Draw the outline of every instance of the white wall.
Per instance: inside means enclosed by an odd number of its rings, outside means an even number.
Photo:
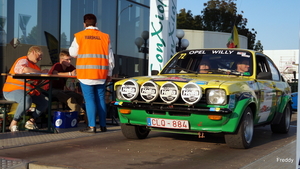
[[[280,71],[286,79],[287,80],[293,79],[294,77],[292,73],[294,71],[296,71],[296,77],[298,80],[298,76],[299,54],[299,50],[297,49],[293,49],[295,50],[264,50],[263,53],[270,57],[276,65]]]
[[[189,42],[189,47],[188,45],[187,49],[191,49],[210,48],[227,48],[226,43],[227,45],[228,40],[231,35],[230,33],[217,32],[209,31],[195,30],[191,30],[183,29],[184,33],[185,31],[185,37],[184,35],[183,39],[187,39]],[[239,36],[240,48],[248,49],[247,48],[247,37],[240,35]]]

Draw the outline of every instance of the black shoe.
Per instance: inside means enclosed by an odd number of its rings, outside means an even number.
[[[80,132],[91,133],[96,133],[96,128],[95,127],[91,128],[89,127],[87,127],[84,129],[79,130]]]
[[[105,127],[100,126],[101,133],[102,132],[106,132],[107,130],[107,128]]]

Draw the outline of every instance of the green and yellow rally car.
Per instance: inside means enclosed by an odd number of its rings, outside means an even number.
[[[176,53],[169,61],[160,72],[152,76],[147,76],[133,77],[116,82],[114,88],[116,92],[116,101],[112,104],[117,107],[121,125],[122,132],[125,137],[131,139],[142,139],[146,138],[151,130],[174,133],[189,134],[197,135],[201,138],[205,137],[205,133],[223,133],[227,145],[232,148],[249,148],[251,144],[254,130],[254,126],[265,125],[271,124],[272,132],[279,133],[285,133],[289,132],[292,111],[291,106],[291,89],[287,82],[284,80],[273,61],[267,56],[259,52],[245,49],[225,49],[203,49],[187,50]]]

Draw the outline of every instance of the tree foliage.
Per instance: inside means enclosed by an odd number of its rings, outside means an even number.
[[[256,44],[254,46],[254,50],[261,52],[263,52],[263,47],[260,40],[258,40]]]
[[[189,9],[187,13],[185,9],[181,9],[179,14],[177,16],[177,29],[185,29],[202,30],[211,31],[224,32],[231,33],[234,23],[238,29],[239,35],[245,35],[248,39],[248,49],[252,49],[254,48],[256,36],[257,32],[253,28],[251,29],[247,28],[247,19],[243,18],[243,14],[238,14],[237,11],[236,3],[233,2],[236,0],[210,0],[206,3],[204,3],[204,8],[201,12],[202,15],[197,15],[193,17],[193,15]]]
[[[37,39],[38,41],[37,34],[37,26],[34,26],[31,30],[30,34],[29,32],[28,35],[26,37],[23,35],[21,36],[20,41],[21,43],[30,44],[37,44]]]
[[[61,35],[61,46],[67,48],[68,46],[67,41],[67,37],[65,33],[63,32]]]

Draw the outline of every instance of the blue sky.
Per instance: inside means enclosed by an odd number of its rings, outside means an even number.
[[[247,28],[251,29],[253,28],[257,31],[256,40],[260,40],[263,46],[264,50],[276,50],[295,49],[299,49],[299,45],[300,11],[300,0],[263,0],[259,1],[249,0],[236,0],[235,2],[237,5],[237,10],[240,15],[243,10],[243,17],[248,19]],[[177,0],[177,5],[178,11],[183,8],[190,10],[193,15],[200,15],[204,8],[203,4],[209,1],[207,0]]]

